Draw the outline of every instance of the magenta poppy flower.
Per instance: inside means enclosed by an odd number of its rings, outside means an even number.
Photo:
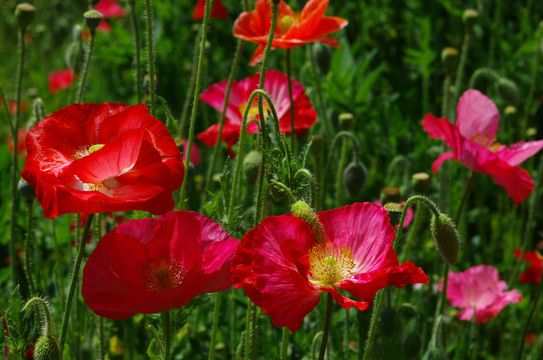
[[[519,276],[519,280],[524,283],[529,283],[538,284],[540,283],[543,270],[543,258],[540,253],[536,250],[537,251],[526,251],[524,254],[523,261],[530,263],[529,267],[521,274]],[[521,255],[521,250],[514,250],[514,254],[518,260]]]
[[[247,106],[250,106],[248,121],[255,119],[260,120],[256,96],[251,104],[247,104],[251,93],[258,88],[260,75],[255,74],[238,82],[233,82],[226,113],[226,117],[221,140],[226,142],[229,149],[238,141],[241,129],[243,114]],[[290,104],[287,75],[278,71],[268,70],[265,76],[264,89],[269,95],[276,109],[281,133],[290,134],[291,126]],[[302,84],[291,78],[295,113],[295,119],[294,130],[297,135],[305,133],[317,121],[317,115],[305,92]],[[223,108],[227,83],[227,79],[225,81],[212,85],[200,95],[200,99],[207,103],[220,112]],[[219,124],[215,124],[197,136],[207,146],[215,146],[218,138]],[[247,129],[248,133],[258,132],[258,126],[252,122]],[[263,99],[263,103],[266,114],[267,103]]]
[[[453,306],[463,308],[457,314],[457,319],[469,321],[472,319],[475,311],[475,323],[481,323],[487,322],[496,316],[508,303],[517,303],[521,301],[522,297],[517,290],[505,291],[508,285],[503,281],[499,281],[499,275],[497,269],[489,265],[477,265],[459,273],[449,272],[448,279],[447,291],[446,295]],[[442,284],[440,284],[440,290],[442,290]]]
[[[151,314],[182,307],[199,294],[223,291],[231,286],[230,269],[234,252],[239,242],[231,237],[214,221],[200,214],[189,211],[174,211],[155,219],[151,218],[134,220],[121,224],[102,238],[86,263],[83,273],[82,295],[86,303],[97,315],[113,319],[122,319],[130,317],[138,313]]]
[[[534,189],[534,183],[529,173],[517,165],[537,153],[543,146],[543,140],[527,142],[517,142],[509,147],[496,143],[496,134],[498,130],[500,117],[496,105],[487,97],[478,91],[471,89],[465,92],[459,100],[457,108],[457,121],[455,126],[444,118],[437,118],[430,113],[425,116],[422,123],[424,129],[433,138],[442,138],[452,151],[441,154],[432,166],[434,174],[445,160],[454,159],[474,171],[490,175],[493,180],[505,189],[516,205],[525,200]]]
[[[127,14],[125,10],[116,0],[100,0],[94,8],[102,14],[106,18],[118,18],[123,17]]]
[[[48,77],[48,84],[49,90],[51,94],[55,94],[61,90],[68,88],[72,85],[74,79],[74,75],[72,69],[68,69],[64,70],[61,70],[50,73]]]
[[[428,277],[410,261],[400,265],[392,246],[396,231],[390,224],[387,212],[380,206],[369,203],[356,204],[317,213],[324,230],[324,242],[317,243],[312,228],[301,219],[288,215],[268,217],[244,236],[236,252],[232,269],[232,280],[235,288],[244,288],[249,298],[267,314],[275,325],[288,327],[293,333],[299,329],[305,316],[313,310],[324,292],[329,292],[339,304],[347,309],[353,306],[361,311],[369,308],[377,291],[389,285],[399,287],[415,283],[428,283]],[[347,291],[356,299],[352,299],[341,294],[339,290]]]
[[[210,17],[213,18],[228,18],[229,16],[228,10],[226,8],[221,2],[220,0],[214,0],[212,5]],[[194,8],[193,15],[192,14],[193,20],[199,20],[203,19],[205,12],[205,8],[206,0],[198,0]]]
[[[168,130],[160,121],[148,114],[146,105],[127,106],[123,104],[106,103],[101,104],[74,104],[53,113],[36,124],[26,135],[27,159],[21,176],[34,188],[38,200],[43,208],[45,217],[51,218],[68,213],[89,213],[134,210],[142,210],[161,215],[173,208],[172,192],[182,185],[184,170],[181,154]]]

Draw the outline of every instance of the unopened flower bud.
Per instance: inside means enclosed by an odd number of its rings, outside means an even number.
[[[537,134],[537,129],[533,127],[531,127],[526,130],[526,137],[530,138],[534,138]]]
[[[25,31],[28,25],[33,21],[35,14],[36,9],[33,5],[26,3],[21,3],[16,6],[15,12],[15,16],[17,20],[19,26],[21,30]]]
[[[83,29],[81,25],[80,24],[76,24],[72,29],[72,41],[76,42],[80,41],[82,35]]]
[[[100,24],[102,20],[103,16],[103,14],[98,11],[93,9],[88,11],[83,14],[85,21],[85,22],[91,33],[92,34],[94,34],[97,28]]]
[[[50,335],[42,335],[35,344],[34,349],[34,360],[59,360],[62,358],[60,348],[58,341],[54,336]]]
[[[417,359],[422,346],[422,340],[421,335],[417,332],[410,332],[405,338],[402,345],[402,353],[405,359]]]
[[[363,163],[359,161],[357,162],[353,161],[344,169],[343,174],[343,185],[346,191],[349,198],[354,199],[358,197],[362,191],[365,185],[368,175],[367,170]]]
[[[391,202],[384,204],[384,208],[388,211],[388,215],[390,219],[390,222],[392,226],[396,226],[399,224],[401,217],[403,209],[403,205],[399,203]]]
[[[467,9],[463,12],[462,19],[466,27],[470,32],[471,30],[478,20],[479,14],[476,10],[472,9]]]
[[[457,49],[452,47],[447,47],[442,50],[441,56],[441,60],[444,67],[447,73],[448,74],[449,74],[453,73],[457,66],[458,60],[458,55],[459,53]]]
[[[243,168],[245,176],[246,183],[250,185],[254,185],[257,180],[260,168],[262,156],[261,153],[255,150],[252,150],[247,154],[243,160]]]
[[[497,85],[498,86],[498,90],[502,98],[507,102],[512,105],[517,105],[519,98],[519,91],[517,85],[512,81],[506,78],[500,78]]]
[[[313,50],[316,62],[322,74],[327,74],[330,69],[332,52],[329,46],[323,44],[319,42],[313,42]]]
[[[400,189],[396,187],[385,187],[381,189],[381,194],[380,199],[382,204],[385,204],[391,202],[400,203],[401,201]]]
[[[347,131],[351,130],[354,124],[354,118],[353,114],[349,113],[341,113],[338,117],[338,119],[341,129]]]
[[[422,172],[418,173],[413,174],[412,179],[412,183],[414,192],[418,194],[426,195],[428,193],[430,186],[430,178],[429,174]]]
[[[458,257],[460,241],[456,226],[452,220],[448,215],[442,213],[438,216],[432,216],[430,224],[430,229],[439,251],[444,260],[450,265],[456,264]]]
[[[516,115],[517,113],[517,108],[515,106],[509,105],[504,109],[504,114],[509,117],[512,117]]]
[[[23,198],[28,202],[32,202],[36,197],[35,192],[31,185],[27,183],[24,179],[20,178],[18,185],[18,190],[22,198]]]
[[[315,239],[317,243],[322,243],[325,241],[323,228],[319,220],[317,215],[309,205],[302,200],[300,200],[293,204],[291,208],[292,215],[301,219],[309,225],[313,230],[315,235]]]

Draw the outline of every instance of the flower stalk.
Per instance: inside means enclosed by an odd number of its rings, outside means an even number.
[[[152,13],[151,0],[145,0],[146,26],[147,50],[148,63],[149,81],[149,87],[151,114],[156,118],[156,99],[155,76],[155,62],[154,51],[152,21]],[[189,152],[190,150],[190,144],[189,146]]]
[[[326,308],[325,318],[323,328],[323,333],[322,337],[320,350],[319,355],[319,360],[324,360],[330,329],[331,322],[332,306],[332,297],[331,293],[327,293]]]

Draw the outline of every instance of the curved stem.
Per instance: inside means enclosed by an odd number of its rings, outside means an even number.
[[[155,77],[155,64],[153,39],[152,22],[152,15],[151,0],[145,0],[146,20],[146,27],[147,49],[148,61],[149,83],[151,115],[156,116],[156,100]]]
[[[32,201],[27,201],[27,231],[25,239],[25,255],[24,259],[25,263],[26,273],[28,280],[30,290],[30,294],[33,296],[36,295],[36,287],[33,276],[32,248],[31,242],[32,234],[32,219]]]
[[[69,289],[64,308],[64,312],[61,331],[60,340],[60,349],[62,354],[66,338],[72,303],[79,275],[80,266],[82,261],[83,256],[86,242],[91,226],[94,214],[89,214],[86,221],[82,236],[79,240],[78,248],[71,279]]]
[[[414,217],[413,223],[410,229],[406,243],[404,247],[401,255],[399,259],[399,263],[402,264],[405,260],[409,253],[409,252],[419,228],[423,217],[424,210],[423,206],[417,206]]]
[[[534,294],[532,300],[532,304],[529,315],[525,322],[520,343],[519,349],[517,353],[517,359],[520,360],[522,359],[523,349],[524,351],[525,339],[527,334],[537,307],[538,302],[543,286],[543,275]]]
[[[485,67],[486,68],[480,68],[475,71],[471,76],[469,82],[468,88],[475,88],[477,81],[481,78],[487,79],[495,83],[499,80],[500,76],[493,70]]]
[[[82,73],[77,93],[76,98],[78,103],[82,103],[84,99],[85,94],[85,89],[89,70],[93,52],[94,48],[95,38],[95,32],[91,30],[90,37],[90,43]]]
[[[367,340],[364,352],[363,360],[367,360],[369,357],[373,339],[375,335],[377,325],[381,310],[383,304],[384,296],[383,289],[375,296],[378,297],[377,304],[373,311]]]
[[[286,360],[288,355],[288,349],[290,332],[288,328],[284,327],[283,329],[282,336],[282,342],[281,349],[280,360]]]
[[[164,341],[165,341],[164,360],[168,360],[170,359],[171,337],[170,314],[170,310],[161,312],[161,316],[162,330]]]
[[[343,171],[345,167],[345,163],[347,158],[348,147],[347,144],[344,140],[342,143],[339,163],[338,164],[336,173],[335,196],[335,207],[338,208],[341,206],[342,194],[343,187],[342,184],[343,175]]]
[[[319,354],[319,360],[323,360],[325,355],[330,327],[331,323],[332,303],[332,297],[331,293],[327,293],[326,311],[325,316],[322,339],[321,342],[321,346]]]
[[[290,124],[291,132],[291,142],[292,150],[294,153],[296,144],[295,141],[295,111],[293,97],[292,83],[291,74],[291,53],[290,48],[286,48],[286,65],[288,84],[290,104],[290,110],[291,120]]]
[[[199,97],[201,78],[207,33],[209,17],[211,10],[212,1],[206,1],[202,28],[202,32],[200,44],[200,49],[198,57],[198,63],[196,71],[197,72],[190,121],[186,155],[184,164],[185,170],[185,179],[190,162],[190,158],[193,140],[194,140],[194,129],[196,120],[198,100]],[[185,198],[186,188],[188,181],[184,180],[182,184],[180,194],[179,205],[181,209],[185,209]]]
[[[267,197],[270,190],[274,187],[279,188],[285,191],[289,197],[289,199],[291,203],[291,205],[295,203],[296,199],[288,187],[284,184],[280,182],[270,182],[265,189],[264,194],[264,200],[262,204],[262,208],[261,213],[263,218],[265,215],[265,207]]]
[[[134,35],[135,56],[136,64],[136,85],[137,99],[138,103],[142,103],[142,92],[141,88],[142,82],[141,67],[141,63],[140,32],[138,24],[138,18],[136,10],[136,0],[130,0],[131,14],[131,18]]]
[[[27,302],[23,308],[23,312],[27,310],[30,306],[36,303],[39,303],[42,307],[44,315],[45,321],[45,327],[44,332],[46,336],[52,336],[53,334],[51,316],[47,302],[43,299],[39,297],[33,297]]]
[[[208,359],[213,360],[215,357],[216,348],[216,344],[218,328],[218,323],[219,319],[220,309],[221,298],[222,292],[217,292],[215,295],[214,313],[210,344]]]
[[[315,181],[313,176],[307,169],[303,168],[301,169],[300,169],[295,173],[294,177],[295,179],[298,175],[303,174],[307,179],[310,185],[311,192],[310,195],[310,204],[313,209],[317,208],[316,207],[316,200],[317,196],[316,191],[316,186]]]
[[[403,231],[403,226],[407,212],[408,207],[415,201],[419,201],[424,203],[432,212],[435,217],[439,216],[440,212],[436,205],[429,199],[421,195],[416,195],[409,198],[405,203],[403,207],[402,213],[394,241],[393,245],[394,251],[400,238]]]

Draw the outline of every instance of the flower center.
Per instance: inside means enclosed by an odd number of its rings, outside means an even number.
[[[316,285],[324,287],[334,287],[338,283],[353,275],[356,267],[356,263],[352,257],[352,252],[349,247],[332,243],[321,243],[310,249],[307,254],[310,265],[310,277],[309,281]]]
[[[161,257],[158,259],[149,261],[147,265],[144,266],[143,273],[144,285],[149,291],[153,291],[157,293],[161,293],[178,287],[182,282],[186,273],[185,272],[182,265],[172,257],[168,258]]]
[[[496,138],[491,138],[488,134],[484,134],[478,133],[477,134],[473,136],[470,140],[475,142],[489,149],[493,152],[497,151],[501,145],[500,143],[496,141]]]
[[[299,21],[299,16],[300,15],[297,14],[293,15],[286,15],[280,18],[277,23],[277,31],[279,36],[283,36],[285,34],[289,31],[291,27]]]
[[[81,147],[77,150],[76,151],[73,156],[74,160],[80,159],[91,154],[92,153],[97,151],[101,149],[106,145],[104,144],[96,144],[94,145]]]
[[[249,108],[247,120],[257,119],[259,118],[258,101],[257,97],[256,95],[253,99],[252,103]],[[245,102],[241,104],[240,103],[239,110],[243,116],[249,103]],[[271,110],[267,102],[263,98],[263,111],[264,115],[266,115],[268,110]]]

